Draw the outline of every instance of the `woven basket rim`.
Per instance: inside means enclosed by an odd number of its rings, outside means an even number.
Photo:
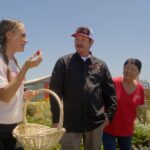
[[[61,130],[59,130],[56,128],[51,128],[47,126],[39,124],[29,123],[25,124],[18,125],[14,130],[13,133],[17,135],[18,136],[23,137],[27,136],[25,137],[36,136],[43,136],[47,135],[61,132],[65,132],[66,131],[65,128],[61,128]],[[20,130],[20,128],[28,128],[28,127],[37,129],[37,126],[40,127],[44,128],[43,129],[43,133],[41,130],[42,134],[37,133],[39,132],[33,133],[30,135],[20,134],[16,131]]]

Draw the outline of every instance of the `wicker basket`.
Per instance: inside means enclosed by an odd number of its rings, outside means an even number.
[[[58,103],[60,111],[60,116],[59,123],[57,128],[51,128],[47,126],[41,125],[39,124],[27,123],[26,115],[26,111],[27,107],[29,101],[26,102],[24,108],[24,124],[20,125],[17,126],[13,131],[13,135],[25,148],[32,149],[42,150],[54,147],[56,146],[64,134],[66,129],[62,128],[63,122],[63,106],[59,98],[53,91],[46,89],[40,89],[36,91],[39,95],[42,92],[46,92],[54,96]]]

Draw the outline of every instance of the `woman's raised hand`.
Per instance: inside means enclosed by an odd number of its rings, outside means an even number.
[[[35,54],[32,54],[34,55],[30,57],[25,63],[26,64],[24,64],[27,69],[33,68],[38,66],[42,61],[43,60],[41,51],[38,50]]]

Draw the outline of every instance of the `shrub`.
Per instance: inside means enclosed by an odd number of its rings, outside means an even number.
[[[136,147],[143,147],[143,149],[141,150],[144,150],[144,148],[147,150],[150,144],[150,125],[148,124],[143,124],[137,121],[135,125],[135,129],[133,139],[133,145]]]
[[[32,123],[36,123],[44,125],[51,126],[51,117],[50,106],[49,102],[42,101],[40,102],[30,102],[27,108],[27,118],[28,122]]]

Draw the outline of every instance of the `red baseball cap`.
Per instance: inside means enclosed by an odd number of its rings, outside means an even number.
[[[92,29],[87,27],[82,26],[77,28],[75,33],[71,35],[71,36],[75,37],[79,35],[81,35],[87,37],[91,39],[93,39],[93,34]]]

